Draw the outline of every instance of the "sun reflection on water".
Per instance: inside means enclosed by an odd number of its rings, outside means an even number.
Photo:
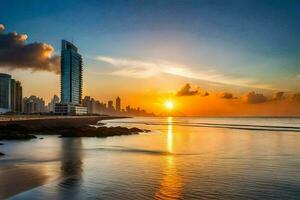
[[[158,190],[155,194],[155,199],[178,199],[181,195],[183,187],[183,184],[182,177],[179,172],[176,165],[176,157],[173,155],[168,155],[164,157],[163,164],[163,176],[161,180],[159,189]],[[173,120],[172,117],[168,117],[167,141],[167,148],[168,152],[172,153],[173,151],[173,129],[172,124]]]
[[[167,148],[168,152],[173,152],[173,130],[172,119],[173,121],[172,117],[168,117],[168,125],[167,140]]]

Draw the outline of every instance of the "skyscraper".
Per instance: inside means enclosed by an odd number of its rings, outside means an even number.
[[[10,93],[11,111],[16,113],[20,113],[22,110],[22,87],[20,82],[13,79],[11,79]]]
[[[10,84],[10,99],[11,111],[14,112],[16,107],[16,81],[13,79],[11,79]]]
[[[15,111],[17,113],[21,113],[22,111],[22,98],[23,100],[22,92],[22,88],[21,83],[20,81],[16,81],[16,91],[15,102],[16,100],[15,106],[16,104]]]
[[[10,111],[11,107],[11,76],[7,74],[0,73],[0,113],[2,113]]]
[[[121,101],[120,97],[117,97],[116,100],[116,110],[117,112],[121,112]]]
[[[111,99],[109,102],[108,100],[108,104],[107,108],[109,112],[111,112],[115,111],[113,106],[113,102]]]
[[[82,115],[87,114],[87,107],[81,106],[82,98],[82,56],[78,52],[77,47],[71,43],[65,40],[62,40],[61,61],[61,102],[56,104],[55,105],[55,114],[64,115]]]
[[[62,40],[61,61],[61,103],[81,104],[82,92],[82,57],[78,52],[78,50],[76,46],[69,42],[65,40]]]

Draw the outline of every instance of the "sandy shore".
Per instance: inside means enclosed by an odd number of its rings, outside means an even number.
[[[59,166],[57,166],[56,162],[43,162],[39,163],[21,163],[9,165],[5,167],[0,167],[0,199],[5,199],[22,192],[47,184],[51,182],[59,179]],[[43,173],[43,168],[47,168],[47,173]],[[11,177],[18,177],[16,179]]]

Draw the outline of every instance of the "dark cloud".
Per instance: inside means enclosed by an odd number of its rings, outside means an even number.
[[[201,95],[201,96],[205,97],[211,95],[207,92],[203,92]]]
[[[250,92],[243,96],[243,100],[248,103],[250,104],[254,104],[266,102],[267,100],[267,98],[262,94],[255,93],[253,90],[252,92]]]
[[[233,97],[234,99],[233,94],[227,92],[223,92],[219,94],[218,95],[219,98],[228,99],[233,99]]]
[[[272,99],[275,100],[283,100],[284,98],[284,92],[276,92],[275,94],[274,92]]]
[[[189,96],[198,95],[199,93],[198,89],[196,90],[192,90],[190,84],[186,83],[188,84],[186,84],[178,91],[176,95],[179,96]]]
[[[300,102],[300,93],[296,93],[292,95],[292,100],[295,101]]]
[[[5,29],[4,25],[0,24],[0,67],[4,67],[12,69],[30,69],[33,71],[48,71],[56,73],[59,73],[59,56],[53,56],[54,49],[51,45],[44,43],[36,43],[38,42],[26,44],[27,36],[26,34],[19,34],[15,32],[9,33],[4,33],[4,29]]]

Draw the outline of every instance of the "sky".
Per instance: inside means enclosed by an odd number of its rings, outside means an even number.
[[[127,105],[140,106],[156,113],[164,113],[164,102],[170,99],[174,101],[176,113],[186,115],[300,115],[299,103],[300,99],[300,36],[300,2],[291,0],[227,0],[223,1],[207,0],[115,0],[99,1],[59,0],[45,1],[36,0],[26,1],[10,1],[1,1],[0,25],[0,72],[9,73],[23,84],[24,96],[37,95],[49,101],[54,94],[60,94],[59,59],[62,38],[71,41],[78,47],[84,62],[83,93],[103,101],[121,96],[123,106]],[[3,49],[8,40],[15,51]],[[1,45],[4,53],[1,58]],[[15,31],[16,35],[8,35]]]

